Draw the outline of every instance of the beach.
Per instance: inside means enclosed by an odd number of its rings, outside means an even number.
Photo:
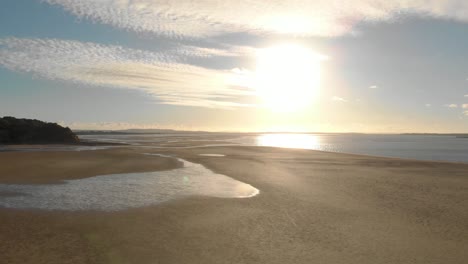
[[[153,157],[142,155],[142,152],[123,148],[113,150],[85,151],[49,151],[17,152],[0,152],[0,183],[13,184],[32,184],[59,183],[64,180],[70,180],[91,177],[105,174],[143,172],[174,169],[182,166],[177,160],[161,157]]]
[[[468,256],[468,164],[409,160],[283,148],[236,146],[214,146],[216,147],[142,149],[134,147],[126,147],[92,151],[34,152],[0,152],[0,183],[29,184],[53,183],[105,174],[175,169],[180,165],[175,158],[143,155],[142,152],[175,156],[202,165],[215,172],[254,186],[261,192],[252,198],[220,198],[201,196],[193,196],[144,207],[110,212],[98,211],[58,211],[14,209],[0,209],[0,251],[1,263],[328,263],[466,263]],[[198,154],[221,154],[226,156],[202,156]]]

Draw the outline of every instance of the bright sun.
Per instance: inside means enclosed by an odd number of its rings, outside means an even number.
[[[255,76],[255,87],[257,94],[262,100],[265,106],[275,111],[287,112],[296,111],[309,105],[317,95],[320,82],[320,63],[325,57],[314,53],[306,48],[295,45],[282,45],[269,48],[263,49],[257,54],[257,64]]]

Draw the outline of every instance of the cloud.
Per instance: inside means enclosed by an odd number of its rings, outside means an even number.
[[[456,104],[447,104],[443,106],[446,106],[444,107],[453,108],[458,108],[458,105]]]
[[[468,109],[468,104],[463,104],[462,107],[464,109]]]
[[[468,97],[468,94],[467,94],[465,95],[464,96],[464,97]]]
[[[429,104],[425,104],[426,107],[431,107],[433,105]]]
[[[174,50],[170,51],[175,55],[183,56],[208,58],[215,57],[232,57],[245,56],[255,54],[259,51],[257,48],[246,46],[238,46],[223,44],[224,49],[210,48],[193,46],[185,45],[178,45]]]
[[[467,110],[462,113],[467,116],[468,116],[468,110]]]
[[[343,102],[347,102],[347,100],[343,98],[336,96],[334,96],[330,99],[333,101]]]
[[[62,80],[91,85],[135,89],[154,95],[157,100],[164,104],[224,108],[253,106],[242,102],[239,98],[252,95],[252,91],[248,88],[240,89],[230,84],[237,72],[231,71],[215,70],[181,63],[181,56],[200,54],[212,56],[220,55],[220,51],[213,49],[201,49],[195,53],[193,49],[188,49],[185,55],[183,51],[177,50],[166,52],[152,52],[109,45],[102,45],[94,43],[52,39],[29,39],[8,38],[0,40],[0,66],[15,71],[31,73],[36,76],[53,80]]]
[[[373,85],[368,88],[372,89],[376,89],[379,87],[377,85]]]
[[[111,25],[116,27],[139,32],[150,32],[175,37],[188,36],[199,37],[222,34],[228,32],[244,32],[261,33],[265,32],[288,33],[298,35],[336,36],[352,32],[355,25],[363,21],[381,21],[394,19],[405,13],[413,13],[440,18],[468,21],[468,2],[463,0],[397,0],[393,1],[383,0],[359,0],[342,2],[342,0],[292,0],[288,1],[278,0],[265,1],[261,0],[180,0],[174,1],[158,0],[42,0],[53,5],[59,5],[69,12],[80,18]]]

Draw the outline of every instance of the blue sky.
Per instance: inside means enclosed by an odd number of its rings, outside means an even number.
[[[0,116],[8,115],[54,121],[79,129],[164,128],[227,131],[255,131],[274,130],[340,132],[468,132],[468,18],[468,4],[463,1],[391,1],[371,0],[353,1],[345,4],[341,1],[266,1],[220,1],[100,0],[4,0],[0,5]],[[282,100],[273,107],[263,107],[261,95],[251,81],[258,73],[258,55],[262,50],[284,44],[298,46],[326,58],[320,62],[320,83],[318,91],[306,106],[297,111],[287,112],[276,111],[297,100],[291,96],[294,87],[278,87]],[[275,67],[275,73],[283,71],[287,78],[288,66],[297,71],[297,64]],[[274,65],[277,57],[273,54],[271,60]]]

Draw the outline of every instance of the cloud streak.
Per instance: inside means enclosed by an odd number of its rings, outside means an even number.
[[[337,96],[333,96],[331,99],[332,101],[343,102],[347,102],[347,100],[343,98]]]
[[[462,104],[461,106],[463,110],[463,114],[467,116],[468,116],[468,104]]]
[[[267,1],[261,0],[180,0],[174,1],[156,0],[42,0],[50,4],[59,6],[78,17],[100,23],[107,24],[120,28],[140,32],[151,32],[178,38],[183,36],[202,37],[230,32],[247,32],[260,33],[269,32],[302,35],[334,36],[349,33],[357,23],[364,21],[382,21],[394,19],[403,13],[413,13],[441,18],[468,21],[468,2],[461,0],[446,0],[442,1],[432,0],[356,0],[352,1],[330,0],[292,0],[288,1],[276,0]]]
[[[182,63],[180,58],[187,55],[198,56],[223,56],[228,54],[219,54],[221,50],[209,49],[204,49],[194,52],[195,49],[186,49],[186,55],[182,49],[176,49],[172,52],[154,52],[125,48],[120,46],[102,45],[94,43],[52,39],[29,39],[7,38],[0,40],[0,66],[14,71],[31,73],[36,76],[53,80],[62,80],[91,85],[135,89],[154,95],[157,100],[165,104],[222,108],[244,107],[253,105],[240,102],[239,98],[252,95],[251,89],[239,89],[231,85],[230,81],[235,72],[231,71],[215,70]]]

